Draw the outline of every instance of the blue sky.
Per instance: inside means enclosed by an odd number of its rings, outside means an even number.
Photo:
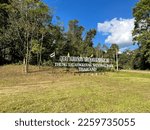
[[[116,33],[122,33],[120,32],[119,31],[119,27],[116,31],[116,27],[119,25],[119,26],[122,30],[122,25],[126,25],[123,27],[125,28],[122,32],[126,30],[128,31],[128,28],[132,28],[127,26],[133,21],[132,10],[135,5],[139,0],[44,0],[44,2],[54,9],[54,16],[59,16],[64,24],[64,25],[67,30],[68,21],[74,19],[75,19],[79,20],[79,24],[85,27],[86,31],[92,28],[94,28],[98,30],[98,32],[94,40],[94,46],[98,43],[105,43],[109,45],[111,41],[116,40],[114,39],[118,37],[122,37],[118,43],[119,47],[121,48],[125,48],[129,47],[132,49],[136,47],[130,46],[133,43],[126,43],[130,41],[127,38],[128,33],[126,34],[126,38],[125,36],[121,36]],[[101,29],[98,28],[98,23],[100,23],[100,27]],[[124,39],[126,39],[126,42],[122,43]],[[108,26],[113,26],[109,29]]]

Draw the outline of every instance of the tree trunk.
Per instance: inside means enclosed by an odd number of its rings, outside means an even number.
[[[39,62],[39,70],[42,63],[42,51],[43,43],[43,39],[44,37],[42,33],[42,41],[41,39],[42,43],[41,41],[40,51]]]
[[[41,54],[37,53],[37,63],[39,70],[40,68],[40,60],[39,59],[40,55]]]
[[[118,65],[118,53],[116,49],[116,66],[117,72],[119,70]]]
[[[27,49],[26,47],[27,51],[26,49],[27,53],[26,51],[26,56],[25,69],[25,74],[29,73],[28,72],[29,66],[29,43],[27,39]]]

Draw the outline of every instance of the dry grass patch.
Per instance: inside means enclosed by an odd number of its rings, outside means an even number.
[[[38,67],[34,66],[30,66],[30,73],[26,75],[23,72],[23,66],[13,65],[6,66],[1,66],[0,69],[0,112],[150,112],[150,73],[125,72],[111,73],[113,72],[98,75],[84,74],[79,75],[79,74],[74,75],[73,73],[66,73],[61,69],[57,69],[54,75],[52,69],[48,67],[42,68],[42,70],[38,72]]]

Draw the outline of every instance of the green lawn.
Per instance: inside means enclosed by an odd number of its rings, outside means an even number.
[[[150,112],[150,73],[124,72],[111,72],[103,74],[96,75],[86,74],[78,74],[74,75],[70,73],[59,72],[63,70],[58,69],[56,74],[52,74],[52,70],[50,69],[44,68],[44,70],[39,72],[36,67],[30,67],[31,71],[28,75],[22,74],[23,67],[18,65],[9,65],[7,66],[1,66],[0,69],[0,112]]]

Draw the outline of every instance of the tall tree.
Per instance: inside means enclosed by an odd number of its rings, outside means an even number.
[[[88,46],[92,47],[93,45],[93,41],[92,41],[96,34],[96,30],[95,29],[91,29],[87,32],[85,40],[86,45],[87,43],[88,45]]]
[[[116,44],[112,44],[110,48],[109,48],[107,52],[109,56],[110,59],[113,59],[114,62],[113,63],[115,64],[117,72],[118,70],[118,58],[119,46]]]
[[[96,57],[103,57],[103,51],[100,43],[99,42],[95,48],[95,52],[96,54],[95,53]]]
[[[86,32],[86,35],[84,41],[84,50],[83,48],[84,54],[83,52],[84,56],[89,56],[93,55],[94,51],[93,44],[93,38],[95,37],[96,33],[97,33],[95,29],[90,29],[90,30]]]
[[[78,25],[79,21],[77,20],[72,20],[70,21],[69,22],[69,29],[67,33],[67,40],[66,47],[65,47],[68,52],[67,53],[69,52],[70,54],[79,56],[81,54],[83,47],[83,41],[82,36],[84,29],[84,28],[85,27],[81,26]]]
[[[133,69],[134,68],[133,65],[134,64],[138,61],[134,62],[136,61],[133,62],[133,61],[135,58],[134,59],[135,51],[137,50],[132,51],[127,49],[127,51],[126,49],[123,53],[119,54],[119,68],[124,69]]]
[[[3,33],[3,31],[7,28],[8,22],[7,23],[8,15],[6,6],[8,5],[8,0],[1,0],[0,3],[0,62],[1,60],[0,65],[5,63],[6,62],[6,58],[5,57],[8,53],[8,51],[6,51],[7,44],[4,44],[5,40],[4,42]]]
[[[39,32],[39,30],[45,26],[45,24],[49,18],[48,16],[47,18],[49,12],[47,11],[49,11],[47,6],[39,0],[11,0],[10,3],[9,7],[10,9],[8,13],[9,28],[7,29],[5,29],[4,33],[8,40],[13,41],[13,42],[17,40],[18,40],[18,44],[19,48],[23,48],[19,51],[22,52],[22,56],[24,57],[25,67],[25,73],[29,72],[28,71],[29,62],[31,49],[32,47],[32,40],[34,39],[38,39],[39,37],[38,33],[39,34],[43,37],[43,32]]]
[[[133,32],[134,40],[134,41],[138,43],[139,47],[139,51],[141,54],[142,59],[141,59],[144,64],[144,68],[143,66],[141,69],[150,69],[150,1],[148,0],[140,0],[136,5],[134,9],[133,10],[133,14],[135,18],[135,27]]]

